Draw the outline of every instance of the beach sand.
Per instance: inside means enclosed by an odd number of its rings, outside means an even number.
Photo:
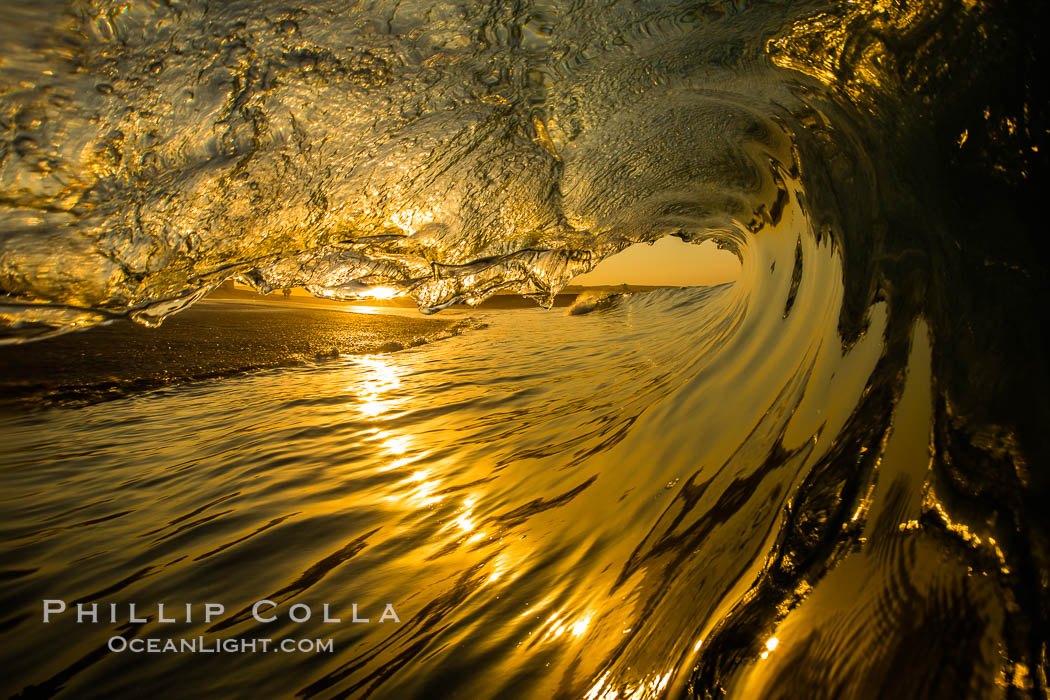
[[[251,303],[247,301],[207,299],[167,319],[159,328],[147,328],[125,320],[36,342],[0,347],[0,364],[4,369],[0,382],[0,403],[15,407],[91,402],[164,386],[337,357],[342,354],[360,354],[395,351],[449,335],[464,327],[464,320],[411,317],[404,314],[366,313],[292,305]]]

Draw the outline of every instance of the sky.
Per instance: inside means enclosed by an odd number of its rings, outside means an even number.
[[[572,280],[572,285],[618,285],[623,284],[677,286],[709,286],[737,280],[741,265],[734,254],[720,249],[711,241],[698,245],[686,243],[674,236],[666,236],[652,245],[643,243],[633,245],[616,255],[605,259],[593,270]],[[310,295],[304,289],[296,289],[292,292],[297,295]],[[248,288],[244,284],[236,283],[237,288]]]
[[[616,285],[620,284],[682,286],[708,286],[736,280],[740,270],[740,263],[736,256],[728,251],[721,250],[711,241],[698,245],[687,243],[674,236],[666,236],[653,244],[636,244],[616,255],[605,259],[593,271],[577,277],[571,283],[575,285]]]

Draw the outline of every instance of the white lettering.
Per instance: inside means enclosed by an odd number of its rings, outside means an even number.
[[[383,614],[379,620],[380,623],[387,621],[388,619],[392,619],[395,622],[399,623],[401,622],[394,609],[392,605],[388,603],[385,608]]]
[[[252,614],[253,618],[262,623],[268,623],[276,620],[276,614],[265,618],[260,616],[259,611],[260,607],[264,605],[268,605],[272,608],[277,606],[275,603],[269,600],[262,600],[255,603],[252,608]]]
[[[158,606],[158,623],[175,623],[177,619],[173,618],[168,618],[164,617],[164,604],[160,603]]]
[[[135,609],[136,607],[134,603],[129,604],[129,614],[128,623],[147,623],[149,619],[145,618],[136,618],[136,614]]]
[[[205,606],[205,623],[209,623],[212,622],[213,617],[223,614],[225,610],[224,604],[208,603]]]
[[[43,600],[43,623],[50,623],[50,615],[55,614],[59,614],[66,610],[66,605],[64,601],[58,600]]]
[[[341,622],[341,618],[334,618],[330,617],[329,604],[325,603],[327,604],[323,604],[323,623],[337,623]]]
[[[86,612],[85,604],[77,603],[77,624],[82,623],[85,617],[90,617],[92,623],[97,623],[98,619],[98,606],[94,603],[90,605],[90,612]]]
[[[311,616],[311,610],[307,605],[299,603],[292,606],[289,610],[289,617],[293,622],[301,623],[309,620]],[[301,609],[305,611],[305,615],[302,617],[296,617],[296,609]]]

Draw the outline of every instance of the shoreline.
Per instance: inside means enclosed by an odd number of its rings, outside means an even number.
[[[389,310],[413,311],[419,314],[415,301],[407,296],[384,299],[364,299],[353,301],[344,301],[312,296],[302,293],[295,293],[285,298],[278,290],[264,295],[250,289],[225,286],[213,290],[203,301],[236,301],[276,306],[317,308],[332,307],[351,311],[361,307]],[[584,294],[624,293],[644,293],[676,287],[661,286],[625,285],[573,286],[569,285],[556,295],[552,308],[570,307]],[[461,303],[447,308],[440,313],[476,310],[543,309],[537,302],[516,293],[498,293],[485,299],[475,306]]]
[[[147,328],[125,319],[48,339],[15,345],[0,346],[0,361],[6,370],[0,381],[0,410],[77,405],[100,402],[170,386],[232,376],[273,368],[298,366],[348,355],[393,352],[455,335],[471,326],[465,317],[445,319],[302,305],[251,304],[225,299],[209,299],[170,317],[158,328]]]

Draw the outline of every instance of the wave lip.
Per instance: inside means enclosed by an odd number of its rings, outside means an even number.
[[[623,293],[586,291],[580,294],[576,298],[566,311],[566,315],[583,315],[598,310],[610,308],[618,301],[627,295]]]
[[[0,9],[0,41],[11,57],[0,65],[0,317],[5,341],[24,340],[126,317],[155,326],[233,276],[264,290],[298,285],[330,298],[353,298],[379,285],[410,295],[428,313],[512,290],[546,304],[570,279],[631,244],[674,234],[694,243],[712,239],[740,256],[744,276],[723,298],[727,312],[715,318],[697,304],[668,321],[681,331],[669,344],[650,343],[621,364],[625,382],[644,376],[648,393],[595,418],[588,399],[572,407],[597,423],[557,445],[603,438],[565,458],[573,468],[616,448],[694,462],[656,481],[672,485],[669,503],[633,538],[609,585],[637,618],[586,617],[590,652],[571,666],[596,697],[679,685],[701,696],[782,687],[785,692],[897,672],[889,660],[908,666],[908,682],[942,696],[1003,692],[1045,693],[1050,631],[1046,501],[1050,383],[1044,361],[1046,308],[1016,301],[1047,298],[1041,201],[1046,197],[1047,99],[1035,80],[1047,44],[1032,37],[1047,4],[1016,2],[715,3],[699,9],[640,3],[413,5],[334,11],[321,0],[293,10],[215,2],[143,2],[5,3]],[[604,471],[504,511],[512,525],[633,475]],[[510,445],[498,467],[550,456],[543,446]],[[599,326],[647,303],[630,297],[584,325]],[[954,644],[962,633],[983,641],[937,659],[918,652]],[[655,373],[648,353],[669,347],[675,369]],[[857,582],[858,608],[836,599],[835,592]],[[844,611],[840,626],[820,616],[818,601]],[[628,441],[642,432],[667,438],[641,447]],[[210,360],[182,357],[199,370]],[[331,351],[324,341],[305,356]],[[886,624],[920,618],[929,625]]]

